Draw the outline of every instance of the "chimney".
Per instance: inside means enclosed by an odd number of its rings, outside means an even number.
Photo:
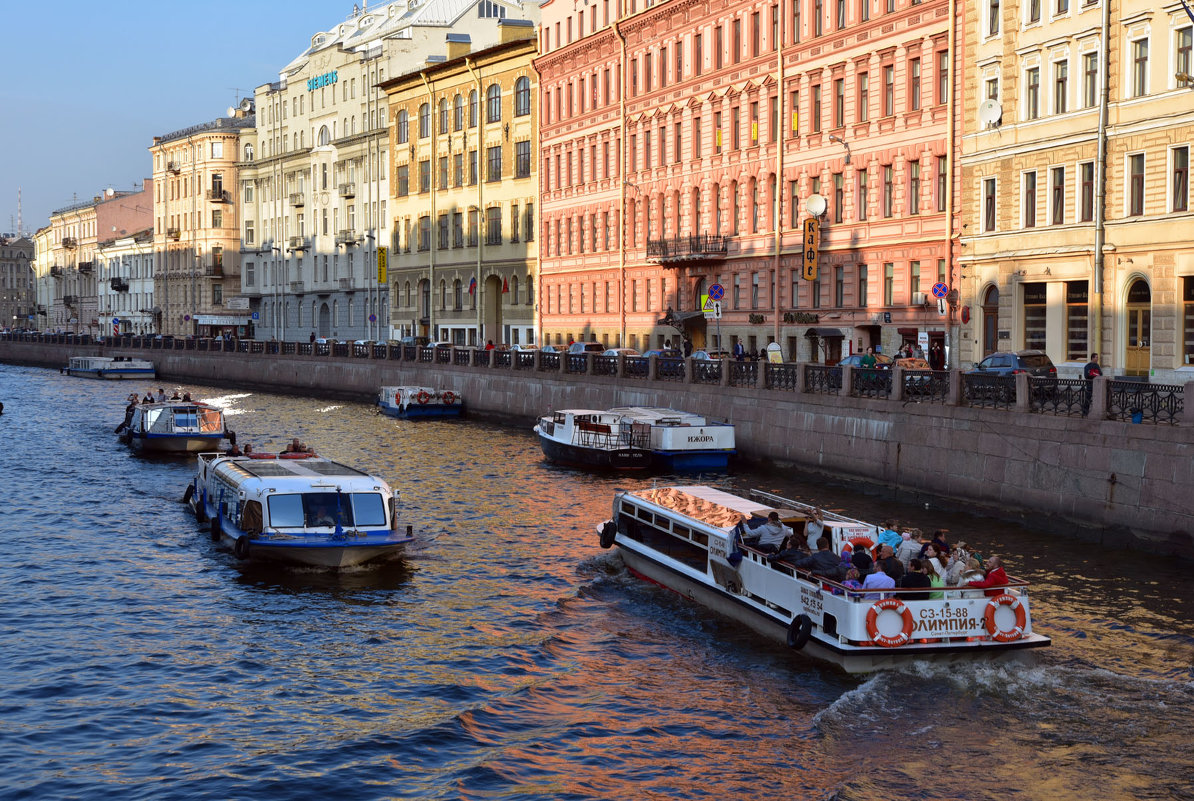
[[[448,33],[446,37],[447,45],[447,59],[450,61],[467,55],[471,50],[471,39],[469,35],[464,33]]]
[[[499,34],[499,42],[503,44],[516,41],[535,38],[534,24],[531,20],[503,18],[498,20]]]

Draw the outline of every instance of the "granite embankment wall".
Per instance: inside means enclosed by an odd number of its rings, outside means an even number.
[[[514,424],[526,424],[548,410],[573,407],[602,409],[622,405],[666,406],[735,422],[739,452],[747,458],[880,485],[1045,524],[1116,548],[1127,547],[1194,558],[1194,425],[1146,425],[961,406],[912,403],[762,389],[383,360],[187,351],[140,351],[109,348],[104,355],[132,355],[153,359],[162,378],[369,400],[383,384],[422,384],[452,388],[464,397],[471,411]],[[0,341],[0,361],[58,368],[72,355],[99,354],[100,348]]]

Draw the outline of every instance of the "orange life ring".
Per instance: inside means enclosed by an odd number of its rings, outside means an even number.
[[[456,399],[454,393],[451,391],[446,391],[442,393],[442,400],[444,404],[451,405],[454,403]]]
[[[305,459],[311,457],[312,454],[304,452],[284,452],[279,454],[279,458],[286,459]]]
[[[425,404],[429,402],[430,396],[428,392],[424,390],[421,390],[416,397],[417,402],[420,404]]]
[[[251,459],[256,459],[260,460],[269,459],[274,459],[277,457],[271,453],[265,453],[253,452],[247,455]]]
[[[984,617],[986,629],[991,638],[998,642],[1010,642],[1020,639],[1024,634],[1024,630],[1027,624],[1026,613],[1019,599],[1012,595],[1005,593],[989,600]],[[1015,614],[1015,626],[1010,629],[1002,630],[998,629],[995,620],[995,615],[999,606],[1010,606]]]
[[[898,647],[906,644],[910,641],[914,625],[914,618],[903,601],[897,598],[889,598],[877,601],[867,613],[866,623],[867,633],[873,642],[884,647]],[[892,610],[903,617],[903,626],[901,631],[898,635],[890,636],[880,634],[877,627],[877,618],[882,610]]]
[[[868,537],[860,535],[850,538],[849,542],[852,547],[858,547],[860,544],[868,550],[874,549],[875,542]]]

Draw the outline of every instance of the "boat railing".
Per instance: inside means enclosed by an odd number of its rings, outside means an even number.
[[[629,430],[614,431],[610,426],[599,424],[577,424],[574,432],[573,443],[579,446],[600,449],[613,449],[625,447],[648,448],[650,443],[649,429],[647,433],[636,433]]]

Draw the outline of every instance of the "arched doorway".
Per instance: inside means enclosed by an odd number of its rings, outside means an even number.
[[[1147,376],[1150,368],[1151,324],[1151,291],[1146,281],[1138,278],[1130,285],[1127,296],[1125,334],[1126,332],[1125,374],[1131,376]]]
[[[982,327],[982,356],[984,357],[998,350],[999,308],[999,289],[995,286],[990,286],[983,296],[982,307],[983,322]]]
[[[481,299],[483,331],[482,336],[484,340],[492,340],[496,343],[501,343],[503,339],[502,328],[502,277],[497,275],[490,275],[484,281]]]
[[[331,314],[327,302],[320,304],[318,314],[318,324],[317,328],[319,337],[326,337],[330,336],[331,328]]]

